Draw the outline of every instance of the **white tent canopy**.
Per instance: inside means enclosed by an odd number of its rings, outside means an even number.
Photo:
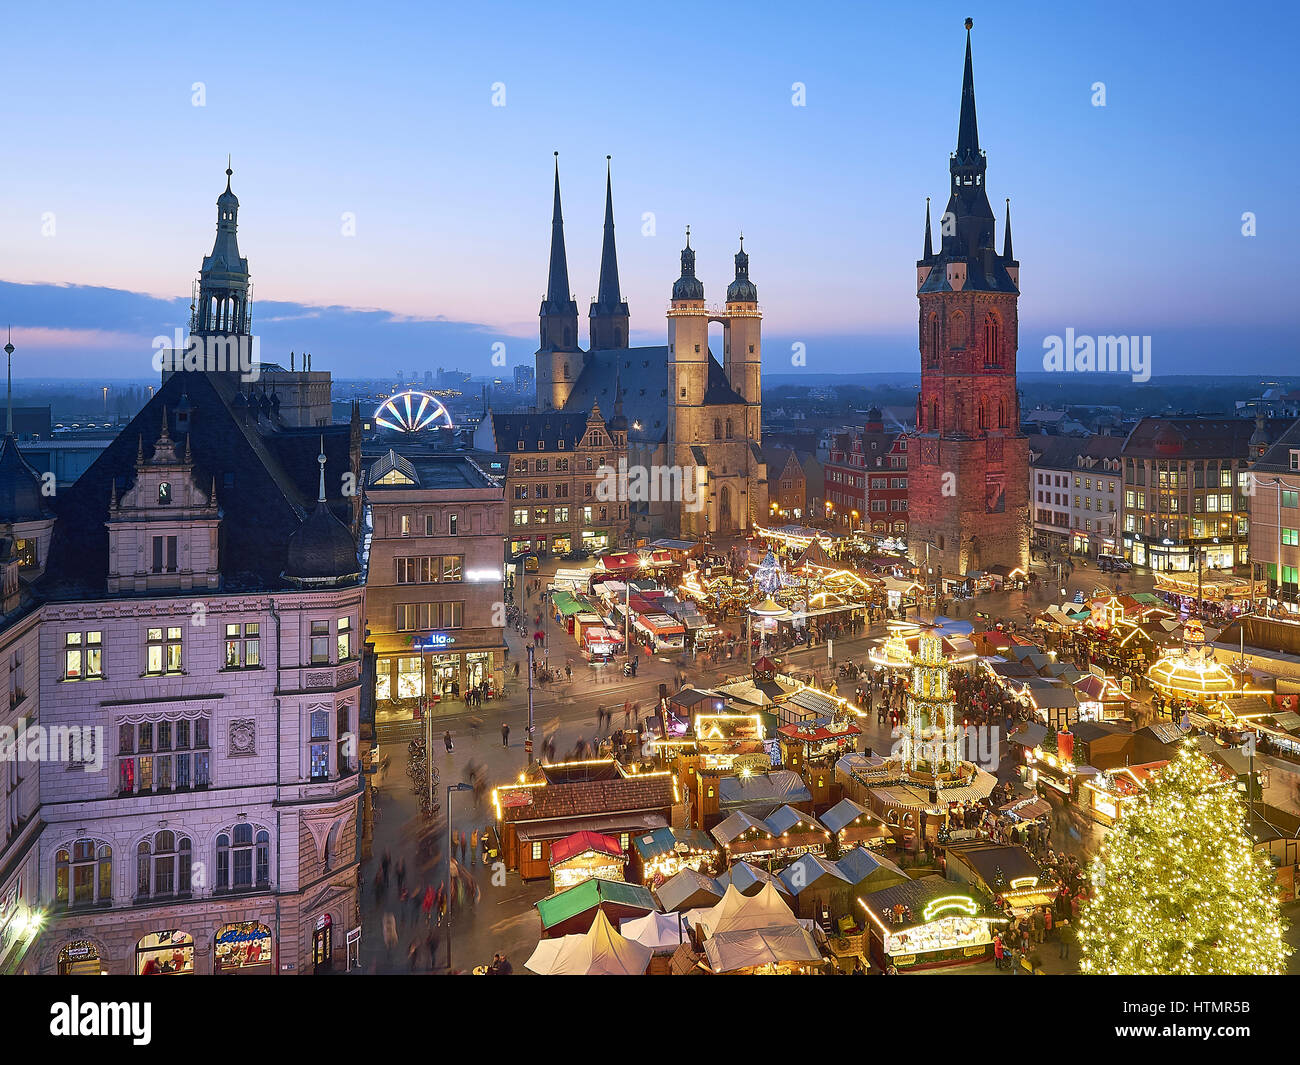
[[[528,969],[540,975],[644,975],[653,952],[649,946],[628,939],[616,932],[603,911],[598,911],[591,927],[586,933],[565,936],[558,939],[542,940],[525,964]]]
[[[642,917],[625,919],[620,925],[620,934],[627,939],[650,948],[654,951],[675,950],[681,943],[690,939],[683,930],[681,915],[676,913],[665,913],[651,912]]]

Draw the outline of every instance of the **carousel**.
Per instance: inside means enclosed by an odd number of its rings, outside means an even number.
[[[1235,669],[1216,660],[1213,648],[1206,645],[1205,631],[1200,621],[1190,618],[1183,626],[1183,646],[1163,654],[1147,671],[1148,679],[1159,692],[1169,698],[1206,704],[1243,696],[1273,694],[1267,690],[1248,687],[1249,673]]]
[[[796,622],[811,617],[861,609],[884,601],[883,583],[875,579],[867,578],[833,563],[818,539],[814,540],[787,567],[770,548],[747,579],[697,565],[688,568],[679,586],[680,592],[724,618],[741,616],[758,601],[771,599],[790,615],[788,619]]]

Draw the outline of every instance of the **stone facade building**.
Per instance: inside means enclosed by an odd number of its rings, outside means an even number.
[[[633,487],[616,501],[629,503],[629,517],[637,533],[670,532],[686,536],[740,533],[766,517],[768,509],[767,471],[761,449],[761,314],[743,243],[735,258],[735,274],[722,309],[706,305],[703,283],[695,276],[695,256],[688,228],[679,277],[671,289],[667,346],[629,347],[629,309],[619,290],[611,185],[608,173],[599,291],[589,310],[590,349],[582,351],[578,343],[578,307],[570,292],[557,166],[555,178],[550,265],[547,293],[540,307],[540,345],[536,355],[537,409],[586,416],[623,402],[629,411],[626,432],[627,465],[648,471],[647,492]],[[709,348],[709,328],[714,322],[723,326],[721,363]]]
[[[1121,487],[1122,464],[1120,454],[1124,441],[1121,437],[1093,436],[1083,437],[1057,436],[1030,436],[1031,485],[1030,489],[1034,523],[1034,543],[1036,547],[1089,555],[1121,553],[1119,525],[1123,502]]]
[[[922,386],[917,400],[915,441],[909,446],[909,533],[913,559],[926,558],[952,578],[982,570],[1025,571],[1028,567],[1028,446],[1021,429],[1017,377],[1019,265],[1013,253],[1008,202],[1002,253],[995,251],[995,220],[985,187],[986,158],[979,146],[969,29],[969,19],[957,148],[950,160],[951,194],[942,219],[940,248],[935,252],[927,203],[923,257],[917,263],[918,322]]]
[[[1259,579],[1266,582],[1266,596],[1274,605],[1292,615],[1300,614],[1300,421],[1295,421],[1252,464],[1249,474],[1247,500],[1249,515],[1249,551]]]
[[[36,544],[29,566],[7,565],[0,653],[10,664],[10,700],[1,722],[43,755],[33,763],[0,756],[7,818],[0,863],[0,967],[36,973],[305,973],[344,968],[360,926],[357,879],[362,780],[358,761],[364,587],[356,546],[360,517],[360,423],[306,427],[285,424],[269,394],[231,369],[169,372],[149,402],[51,509],[43,506],[34,472],[0,453],[0,527]],[[238,203],[229,184],[218,201],[218,239],[203,267],[194,330],[248,337],[247,266],[235,243]]]
[[[525,413],[489,412],[474,434],[475,448],[498,455],[505,467],[506,538],[510,556],[532,553],[562,556],[577,550],[595,551],[622,545],[628,533],[630,504],[601,491],[603,477],[627,466],[627,421],[616,401],[614,416],[606,423],[597,404],[588,412],[555,410]]]
[[[488,687],[499,694],[504,683],[504,576],[501,553],[505,527],[504,489],[467,455],[451,453],[406,456],[391,450],[374,461],[367,472],[365,490],[370,543],[367,564],[367,637],[375,653],[375,702],[377,722],[411,719],[414,707],[422,701],[432,714],[464,712],[461,698],[468,689]]]
[[[1290,419],[1270,419],[1260,415],[1254,419],[1203,417],[1145,417],[1130,432],[1122,447],[1124,503],[1122,517],[1123,552],[1134,564],[1164,571],[1231,570],[1250,562],[1250,466],[1265,454],[1269,446],[1290,424]]]

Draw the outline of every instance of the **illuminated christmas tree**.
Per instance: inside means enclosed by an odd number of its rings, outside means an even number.
[[[1093,898],[1082,909],[1080,922],[1081,972],[1096,974],[1281,974],[1291,950],[1286,943],[1270,862],[1254,849],[1244,827],[1247,811],[1232,779],[1226,780],[1197,748],[1188,742],[1114,825],[1090,868]]]
[[[762,561],[755,570],[753,580],[765,595],[770,595],[789,582],[773,552],[769,550]]]

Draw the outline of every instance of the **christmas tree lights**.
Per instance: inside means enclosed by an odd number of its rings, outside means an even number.
[[[1289,953],[1270,864],[1265,856],[1256,852],[1244,828],[1247,812],[1234,780],[1227,780],[1194,745],[1187,743],[1116,823],[1090,867],[1091,898],[1080,914],[1081,972],[1095,974],[1172,974],[1177,975],[1282,974]]]

